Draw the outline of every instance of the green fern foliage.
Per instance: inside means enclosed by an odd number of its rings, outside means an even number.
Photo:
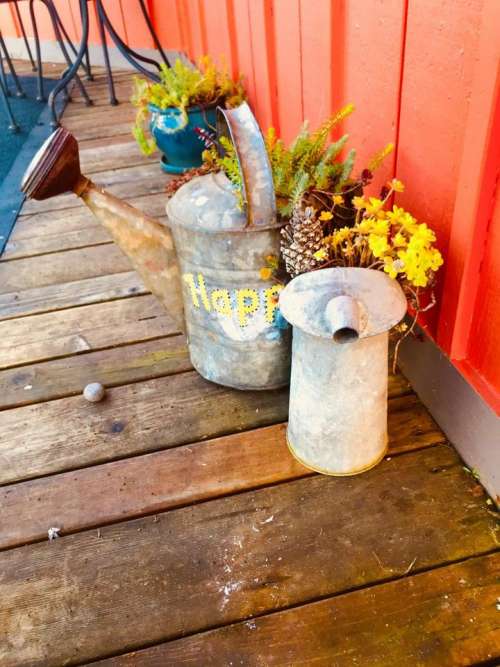
[[[329,193],[340,192],[350,178],[354,160],[354,155],[352,151],[348,154],[346,162],[342,163],[338,158],[348,139],[348,135],[345,135],[332,144],[328,142],[329,135],[341,121],[353,112],[354,108],[353,104],[349,104],[330,117],[315,131],[311,132],[306,121],[295,138],[287,148],[283,141],[277,138],[275,130],[271,128],[266,134],[265,141],[271,164],[278,211],[282,217],[289,217],[293,209],[307,193],[316,190]]]
[[[341,121],[353,112],[354,107],[351,103],[329,118],[312,133],[306,121],[295,138],[288,147],[278,136],[274,128],[270,127],[264,138],[266,148],[271,166],[278,213],[283,218],[289,218],[296,207],[301,205],[334,211],[334,224],[343,225],[353,224],[356,212],[352,202],[353,197],[361,195],[363,191],[363,186],[371,180],[373,169],[377,168],[392,149],[391,143],[373,157],[369,164],[370,170],[364,170],[359,177],[353,178],[356,152],[353,148],[342,158],[343,152],[349,137],[345,134],[333,142],[329,142],[330,134]],[[242,181],[239,163],[234,146],[228,139],[221,137],[218,142],[225,149],[221,158],[214,146],[204,153],[204,161],[211,169],[224,171],[231,182],[241,208],[243,204]]]

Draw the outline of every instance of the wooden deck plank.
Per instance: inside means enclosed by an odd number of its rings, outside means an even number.
[[[136,197],[163,192],[168,181],[168,176],[162,172],[157,162],[145,165],[139,165],[100,172],[92,177],[94,182],[116,196],[127,200]],[[85,206],[80,199],[72,193],[68,193],[42,201],[30,200],[26,201],[22,210],[23,215],[34,213],[38,214],[63,209],[68,209]]]
[[[404,575],[412,567],[416,572],[489,552],[496,548],[496,523],[482,500],[470,492],[475,483],[449,446],[436,446],[386,461],[364,475],[353,478],[313,477],[183,508],[154,517],[140,519],[66,537],[1,553],[2,603],[0,614],[0,656],[4,667],[16,665],[58,665],[86,661],[211,628]]]
[[[0,262],[0,294],[7,294],[12,292],[57,285],[82,280],[89,278],[126,272],[130,269],[130,264],[128,259],[115,244],[108,244],[103,246],[96,246],[71,250],[64,252],[10,261]]]
[[[500,615],[496,608],[500,594],[500,554],[495,554],[470,560],[370,588],[255,619],[96,663],[101,667],[128,667],[199,666],[244,665],[250,667],[281,665],[295,665],[321,667],[351,667],[355,665],[375,667],[401,666],[442,667],[464,667],[472,664],[500,664]]]
[[[125,163],[128,167],[139,165],[147,165],[154,164],[160,169],[158,162],[158,156],[154,157],[143,155],[139,149],[137,143],[132,139],[126,142],[121,142],[96,148],[85,148],[80,151],[80,161],[82,173],[88,175],[116,168],[121,168]]]
[[[88,351],[108,348],[126,343],[143,341],[180,332],[156,298],[151,295],[145,295],[127,299],[123,299],[50,313],[36,315],[0,322],[0,370],[22,364],[29,364]]]
[[[216,439],[30,481],[0,488],[0,506],[2,510],[0,549],[47,538],[47,526],[56,525],[65,534],[121,520],[167,510],[205,500],[314,474],[291,457],[286,444],[285,423]],[[389,422],[389,454],[393,454],[444,442],[445,437],[414,394],[390,401]]]
[[[18,259],[24,257],[112,242],[110,237],[106,230],[87,208],[80,206],[37,214],[27,214],[19,217],[2,256],[2,260]],[[161,220],[165,220],[165,208],[166,198],[164,192],[131,198],[128,202],[146,214]]]
[[[0,412],[0,483],[8,483],[37,476],[51,474],[139,454],[164,449],[205,439],[286,421],[288,412],[288,391],[244,392],[233,390],[205,381],[195,371],[109,389],[105,400],[97,404],[89,405],[79,396],[50,401]],[[391,380],[390,393],[395,396],[408,392],[408,384],[400,375]],[[75,446],[75,443],[85,443],[85,447]],[[61,424],[69,425],[62,430]]]
[[[148,293],[135,270],[100,276],[58,284],[0,294],[0,321],[40,313],[44,313],[86,304],[96,303]]]
[[[177,335],[143,342],[124,345],[114,348],[90,352],[0,371],[0,411],[10,408],[81,394],[85,385],[91,382],[100,382],[107,387],[111,387],[190,370],[192,369],[184,336]],[[77,340],[83,346],[83,341]]]

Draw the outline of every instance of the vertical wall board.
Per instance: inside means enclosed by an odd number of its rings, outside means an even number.
[[[350,0],[346,5],[346,10],[343,40],[343,85],[333,81],[335,95],[342,104],[353,102],[357,110],[344,122],[345,131],[350,135],[349,145],[357,150],[355,173],[360,173],[372,156],[390,142],[397,143],[397,125],[399,112],[401,73],[405,36],[406,0],[391,2],[376,0],[367,3],[362,0]],[[387,158],[374,176],[374,180],[368,191],[372,194],[378,194],[382,185],[394,174],[394,153]],[[333,59],[338,58],[337,51],[334,48]]]
[[[182,41],[180,27],[180,23],[176,0],[153,0],[152,5],[155,22],[155,28],[161,43],[164,49],[178,50],[181,51],[186,48]]]
[[[141,10],[137,0],[120,0],[121,6],[121,12],[123,16],[126,31],[127,43],[134,48],[142,48],[155,49],[154,44],[149,32]],[[149,4],[146,2],[146,10]]]
[[[203,0],[203,9],[206,31],[206,35],[207,51],[217,63],[222,64],[227,66],[229,71],[232,75],[236,75],[238,71],[238,62],[236,46],[236,38],[234,26],[234,20],[232,0]]]
[[[192,52],[193,47],[192,44],[192,27],[190,21],[190,16],[188,6],[188,0],[177,0],[177,13],[179,20],[180,33],[183,46],[182,50],[189,56]]]
[[[440,248],[446,253],[456,196],[458,174],[463,147],[464,134],[474,72],[474,62],[477,56],[482,0],[420,0],[409,4],[401,107],[397,175],[406,183],[407,189],[400,199],[403,205],[408,207],[419,220],[428,222],[436,231]],[[434,307],[427,315],[426,321],[431,334],[435,336],[439,307]],[[442,289],[442,271],[436,291],[438,299]]]
[[[53,41],[55,37],[49,13],[43,3],[34,1],[34,10],[40,41]],[[72,11],[70,5],[70,0],[53,0],[62,22],[72,40],[77,40],[80,36],[80,23],[78,20],[78,36],[75,27]],[[19,7],[25,28],[28,36],[33,36],[32,24],[31,21],[28,2],[20,2]],[[42,59],[43,57],[43,48],[42,50]]]
[[[236,49],[240,73],[243,77],[244,82],[249,98],[249,102],[255,109],[256,85],[253,58],[253,51],[252,36],[250,26],[250,15],[249,11],[248,0],[233,0],[233,8],[235,24],[237,26],[236,37]]]
[[[276,74],[278,113],[281,138],[288,143],[296,134],[302,123],[304,118],[302,96],[302,63],[300,8],[300,0],[274,0],[273,9],[274,32],[276,43]]]
[[[315,129],[332,111],[333,94],[332,83],[332,41],[333,7],[338,4],[338,0],[332,3],[328,0],[316,0],[312,3],[305,0],[300,1],[302,64],[302,94],[304,119],[309,121],[311,129]]]
[[[470,105],[465,127],[464,143],[456,191],[455,203],[450,233],[438,332],[438,344],[456,360],[463,359],[466,355],[477,295],[481,263],[488,237],[488,226],[493,210],[494,193],[500,168],[500,47],[498,33],[500,22],[500,4],[495,0],[485,0],[477,55],[475,63]]]
[[[207,53],[207,38],[204,3],[203,0],[188,0],[187,7],[191,28],[191,50],[188,54],[191,59],[195,61],[203,55]]]
[[[253,0],[248,3],[249,9],[253,64],[256,88],[253,106],[257,118],[262,128],[274,126],[279,133],[279,125],[276,82],[275,47],[272,0]]]
[[[500,265],[500,191],[497,189],[495,208],[490,222],[484,258],[482,262],[478,296],[476,300],[476,307],[473,317],[473,331],[469,337],[469,343],[467,357],[470,364],[487,384],[491,386],[492,393],[490,397],[491,407],[500,413]]]
[[[14,17],[14,10],[7,4],[2,3],[0,6],[0,24],[2,31],[4,37],[19,37],[21,33]]]

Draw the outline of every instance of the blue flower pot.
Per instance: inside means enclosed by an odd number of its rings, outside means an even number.
[[[163,154],[161,161],[162,169],[168,173],[181,173],[192,168],[202,166],[202,153],[205,148],[203,141],[197,135],[193,128],[199,127],[209,131],[214,129],[216,124],[216,108],[218,104],[216,103],[207,107],[195,106],[187,108],[188,124],[182,128],[183,121],[181,112],[175,107],[161,109],[152,104],[147,105],[151,114],[150,129],[158,148]]]

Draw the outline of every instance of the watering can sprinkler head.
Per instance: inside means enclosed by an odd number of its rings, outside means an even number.
[[[78,187],[82,180],[87,181],[81,174],[80,167],[78,145],[76,139],[65,129],[61,127],[50,135],[35,155],[26,171],[21,184],[21,191],[30,199],[43,200],[70,191],[78,192]]]
[[[71,191],[81,198],[84,203],[108,231],[116,243],[129,258],[132,265],[140,275],[145,285],[162,303],[180,330],[184,327],[179,271],[171,234],[168,228],[99,187],[81,173],[77,140],[66,130],[60,127],[45,142],[34,157],[23,178],[21,188],[29,199],[43,200]]]

